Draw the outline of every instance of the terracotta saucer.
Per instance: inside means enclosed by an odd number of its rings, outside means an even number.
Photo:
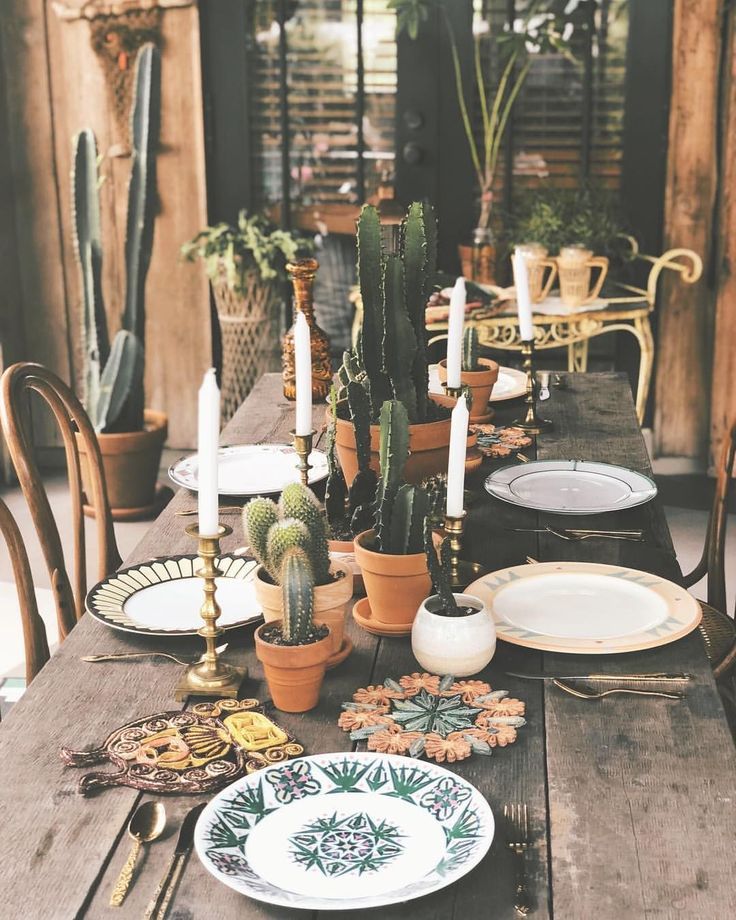
[[[371,614],[371,609],[367,597],[357,601],[353,608],[353,618],[359,626],[371,634],[379,636],[392,637],[408,636],[411,632],[412,624],[387,624],[372,619]]]
[[[477,470],[482,465],[483,459],[483,455],[477,448],[473,448],[467,451],[466,457],[465,468],[466,472],[471,472]]]
[[[354,647],[350,637],[344,636],[341,648],[327,660],[326,667],[328,670],[338,666],[340,664],[348,657],[353,650]]]
[[[470,424],[485,424],[490,422],[495,415],[495,410],[488,405],[486,414],[475,417],[471,417]]]

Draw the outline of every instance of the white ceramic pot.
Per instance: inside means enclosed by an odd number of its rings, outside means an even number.
[[[478,673],[492,660],[496,645],[496,629],[490,612],[477,596],[463,594],[454,594],[458,605],[475,608],[478,612],[464,617],[450,617],[439,615],[435,611],[441,607],[438,595],[432,595],[422,603],[414,620],[411,633],[412,651],[419,664],[428,672],[441,675],[451,674],[457,677],[465,677]]]

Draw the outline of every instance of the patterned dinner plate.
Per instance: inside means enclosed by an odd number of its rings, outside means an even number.
[[[467,588],[467,593],[480,598],[492,612],[498,638],[514,644],[546,651],[582,654],[610,654],[634,651],[665,645],[686,635],[696,628],[702,616],[700,605],[685,589],[669,581],[647,573],[618,566],[578,562],[548,562],[515,566],[483,576]]]
[[[285,444],[247,444],[223,447],[218,450],[218,492],[220,496],[243,497],[278,493],[288,484],[299,480],[298,457],[293,446]],[[198,458],[196,454],[178,459],[169,468],[169,476],[174,484],[198,492]],[[328,472],[325,452],[315,449],[310,454],[309,484],[326,479]]]
[[[201,562],[195,554],[150,561],[122,569],[96,585],[87,595],[86,608],[92,616],[109,626],[123,631],[154,636],[194,636],[202,625],[200,614],[203,598],[202,580],[196,574]],[[222,573],[216,580],[217,589],[216,598],[222,610],[217,625],[227,630],[238,627],[258,619],[263,611],[256,598],[253,580],[257,564],[255,559],[226,554],[214,561]]]
[[[205,867],[219,880],[251,898],[272,904],[318,910],[371,908],[406,901],[448,886],[470,871],[487,853],[494,835],[494,819],[488,803],[473,785],[440,766],[396,756],[363,752],[319,754],[260,770],[235,782],[212,799],[198,822],[195,835],[196,850]]]

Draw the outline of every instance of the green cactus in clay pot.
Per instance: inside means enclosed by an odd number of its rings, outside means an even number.
[[[435,547],[433,528],[429,518],[425,524],[424,535],[424,547],[433,588],[440,601],[440,609],[434,612],[447,616],[458,616],[462,615],[452,590],[451,577],[451,557],[450,536],[444,537],[439,546]]]
[[[483,368],[479,363],[479,340],[477,328],[473,326],[467,326],[464,331],[462,349],[462,371],[467,372],[477,372]]]

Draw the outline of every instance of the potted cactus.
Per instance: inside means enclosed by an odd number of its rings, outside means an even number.
[[[352,647],[344,632],[344,623],[348,604],[353,592],[353,576],[350,567],[342,562],[331,563],[327,540],[327,523],[322,509],[311,491],[300,483],[291,483],[283,490],[278,505],[269,499],[260,497],[251,500],[244,508],[243,521],[245,537],[251,552],[260,564],[255,573],[255,588],[266,622],[280,620],[284,615],[283,600],[282,562],[287,552],[296,547],[304,551],[309,561],[314,585],[314,615],[317,623],[329,625],[331,650],[327,667],[333,667],[346,658]]]
[[[84,404],[98,436],[113,517],[118,520],[144,517],[156,510],[156,482],[163,445],[167,434],[167,416],[162,412],[144,408],[144,372],[145,284],[152,251],[156,200],[155,166],[160,116],[160,54],[153,44],[142,45],[137,58],[131,122],[132,165],[129,185],[125,248],[126,284],[122,326],[110,343],[102,292],[102,253],[97,146],[93,132],[86,128],[75,137],[72,175],[73,219],[75,253],[80,267],[83,304]],[[89,495],[89,475],[82,441],[78,438],[83,486]]]
[[[490,662],[495,652],[496,634],[493,618],[481,599],[473,595],[453,592],[451,585],[451,560],[450,537],[445,537],[437,548],[429,520],[425,527],[424,546],[427,562],[435,593],[422,602],[412,626],[412,651],[420,666],[431,673],[451,673],[457,677],[465,677],[478,673]]]
[[[351,484],[358,470],[356,434],[347,397],[347,386],[353,380],[366,391],[371,422],[370,435],[370,468],[379,472],[379,414],[385,400],[398,400],[405,406],[408,418],[410,455],[404,474],[408,483],[419,483],[425,477],[446,468],[449,448],[450,419],[447,408],[438,406],[428,395],[428,367],[425,343],[425,309],[436,270],[436,220],[430,207],[416,201],[410,207],[401,227],[397,252],[387,251],[382,242],[382,229],[378,212],[374,206],[363,207],[357,224],[358,276],[363,306],[363,319],[356,349],[345,354],[339,373],[340,388],[336,412],[336,444],[338,457],[347,485]]]
[[[294,545],[284,552],[279,571],[282,596],[283,619],[277,622],[266,622],[255,631],[256,654],[263,666],[272,700],[276,708],[286,712],[305,712],[317,706],[320,690],[332,646],[329,626],[314,623],[314,579],[308,555],[301,547]]]
[[[429,510],[429,496],[421,486],[405,483],[403,473],[409,451],[409,426],[407,408],[396,399],[383,403],[380,419],[380,477],[377,490],[375,528],[364,531],[355,538],[356,561],[361,567],[372,621],[393,627],[410,627],[420,602],[429,593],[430,581],[423,546],[423,530]]]
[[[464,330],[461,372],[461,382],[463,386],[469,388],[472,399],[470,407],[470,422],[476,424],[488,422],[493,416],[493,412],[489,409],[488,402],[499,373],[499,364],[493,360],[479,357],[479,345],[478,332],[476,326],[468,326]],[[445,384],[447,377],[446,359],[442,359],[438,367],[440,381]]]

